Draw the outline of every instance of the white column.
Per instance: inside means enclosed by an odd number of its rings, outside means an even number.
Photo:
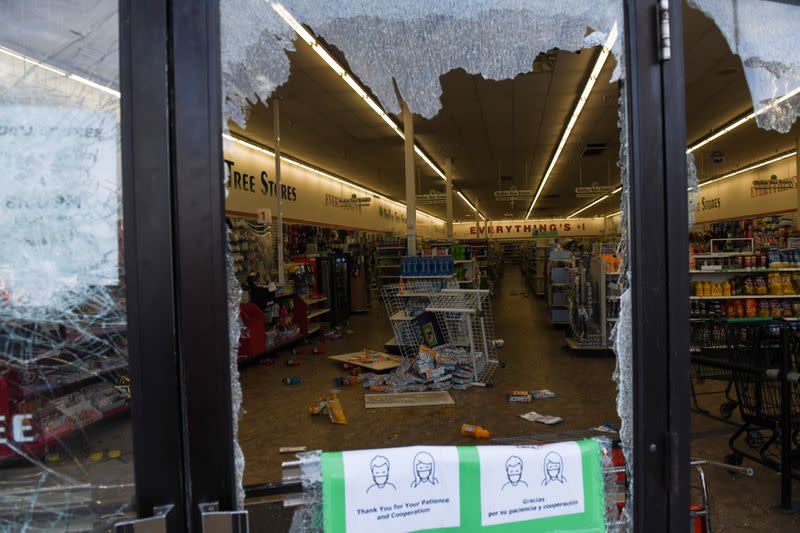
[[[476,234],[480,236],[480,224],[479,211],[480,207],[479,205],[479,201],[476,197],[475,202],[475,216]]]
[[[407,217],[407,256],[416,256],[416,191],[414,159],[415,158],[414,147],[414,134],[413,117],[407,105],[403,102],[404,139],[404,162],[405,174]]]
[[[279,99],[273,100],[274,117],[275,159],[275,182],[277,202],[276,216],[277,236],[277,257],[278,279],[278,287],[285,287],[285,273],[284,256],[283,233],[282,206],[281,167],[280,132],[280,118]]]
[[[453,240],[453,214],[452,191],[452,181],[453,163],[452,159],[448,157],[445,162],[445,166],[446,186],[445,190],[446,200],[446,213],[447,235],[448,242]]]

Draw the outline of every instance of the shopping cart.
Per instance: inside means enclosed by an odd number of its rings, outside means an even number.
[[[775,469],[779,471],[781,464],[781,444],[783,404],[782,391],[785,379],[791,379],[797,368],[797,360],[800,353],[800,339],[797,327],[784,322],[774,321],[759,325],[728,326],[729,350],[729,365],[737,396],[742,423],[729,440],[731,453],[725,460],[732,465],[741,464],[745,457]],[[787,383],[790,390],[788,407],[792,428],[800,427],[800,405],[796,383]],[[756,455],[738,445],[738,441],[744,435],[748,448],[756,450]],[[791,430],[791,443],[797,447],[797,430]],[[768,438],[764,439],[762,432],[767,432]]]
[[[690,387],[694,411],[714,419],[725,421],[729,420],[737,406],[737,400],[732,397],[733,385],[731,371],[713,363],[717,361],[727,362],[729,358],[725,323],[718,321],[713,321],[705,320],[692,322],[690,330],[690,354],[692,358],[690,381]],[[700,406],[699,396],[724,394],[724,400],[719,407],[720,416],[712,415],[710,411]],[[702,385],[707,381],[721,382],[723,387],[710,390],[704,387],[700,392],[697,385]],[[701,364],[700,360],[708,362]]]

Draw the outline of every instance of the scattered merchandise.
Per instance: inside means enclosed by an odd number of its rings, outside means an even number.
[[[348,375],[350,376],[338,377],[334,379],[334,386],[338,387],[345,386],[355,385],[361,382],[365,379],[364,375]]]
[[[491,438],[491,432],[479,426],[465,423],[461,425],[460,431],[461,435],[481,439],[487,439]]]
[[[614,428],[614,427],[607,423],[605,423],[601,425],[592,429],[596,430],[595,431],[614,434],[618,433],[618,430]]]
[[[330,340],[336,340],[341,339],[343,335],[342,335],[341,331],[337,328],[338,329],[333,329],[328,331],[324,334],[324,338]]]
[[[321,397],[308,408],[309,414],[316,415],[328,415],[332,423],[337,424],[347,424],[347,420],[344,413],[341,403],[338,397],[338,391],[332,392],[327,397]]]
[[[334,424],[347,424],[347,420],[337,393],[332,393],[327,398],[327,406],[330,419]]]
[[[317,347],[316,347],[312,349],[312,354],[317,355],[324,354],[324,350],[321,349]]]
[[[401,365],[402,358],[397,356],[376,351],[364,349],[363,351],[330,356],[328,358],[352,365],[362,366],[375,371],[381,371],[395,368]]]
[[[559,417],[550,415],[542,415],[534,411],[529,412],[521,415],[520,416],[525,419],[530,421],[537,422],[548,425],[553,425],[559,423],[563,421],[563,419]]]
[[[429,392],[416,392],[389,394],[365,394],[365,405],[366,409],[375,408],[412,407],[428,406],[453,405],[456,404],[449,393],[444,391],[431,391]]]
[[[556,394],[546,389],[542,389],[544,390],[540,390],[530,391],[534,399],[550,399],[555,398]]]
[[[495,348],[503,348],[504,346],[504,340],[502,339],[495,339],[491,342],[493,342]]]
[[[526,391],[511,391],[508,396],[508,401],[511,403],[530,403],[532,400],[532,395]]]
[[[291,377],[287,377],[283,378],[282,383],[288,385],[295,385],[300,384],[301,380],[300,376],[289,376]]]
[[[441,345],[434,350],[421,344],[418,354],[414,359],[413,363],[407,358],[402,358],[401,363],[392,373],[367,375],[363,382],[365,387],[372,392],[419,392],[429,390],[437,391],[454,389],[465,390],[473,385],[473,371],[472,360],[468,352],[462,348],[449,348]]]
[[[289,367],[296,367],[300,365],[300,361],[297,359],[293,358],[285,361],[285,365]]]
[[[283,454],[288,453],[296,453],[308,451],[306,446],[287,446],[285,447],[280,447],[279,449],[279,453]]]

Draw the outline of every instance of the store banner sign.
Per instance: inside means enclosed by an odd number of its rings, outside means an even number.
[[[599,445],[594,439],[538,446],[508,446],[448,447],[426,446],[322,453],[323,503],[324,531],[354,533],[398,533],[411,531],[470,532],[489,526],[501,533],[537,531],[586,532],[601,532],[605,530],[605,504]]]
[[[604,218],[574,218],[573,219],[515,220],[507,220],[477,224],[473,222],[467,223],[457,223],[453,225],[455,239],[468,239],[483,238],[495,240],[552,237],[572,237],[598,235],[602,233],[604,228]]]
[[[530,190],[524,190],[510,189],[508,190],[503,190],[495,191],[494,195],[496,201],[503,201],[528,200],[533,197],[533,192]]]
[[[611,194],[618,188],[615,186],[600,186],[597,182],[593,182],[591,186],[587,187],[575,187],[576,198],[587,198]]]
[[[0,163],[5,177],[0,196],[0,293],[23,305],[44,306],[59,305],[59,297],[69,292],[80,292],[92,286],[118,283],[118,252],[121,217],[117,115],[113,112],[72,107],[38,105],[5,105],[0,108]]]

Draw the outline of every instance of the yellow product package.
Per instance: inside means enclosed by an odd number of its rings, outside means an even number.
[[[332,394],[328,396],[327,401],[328,413],[331,421],[335,424],[346,424],[348,423],[341,404],[337,394]]]
[[[309,413],[313,415],[326,414],[327,410],[327,400],[323,397],[321,397],[309,407]]]

